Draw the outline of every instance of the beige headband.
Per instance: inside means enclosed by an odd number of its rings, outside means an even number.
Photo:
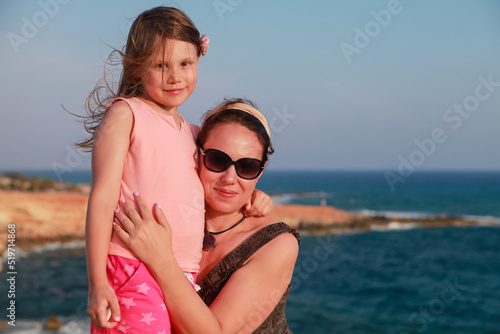
[[[266,119],[264,115],[255,108],[247,104],[243,103],[234,103],[223,107],[225,108],[220,107],[216,108],[209,113],[205,118],[203,122],[213,115],[218,113],[224,110],[234,109],[243,111],[254,116],[255,117],[261,122],[265,129],[270,139],[271,135],[269,127]]]

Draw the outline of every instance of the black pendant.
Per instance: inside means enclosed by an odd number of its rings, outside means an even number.
[[[208,233],[205,233],[203,241],[203,250],[206,251],[210,251],[214,249],[217,243],[216,238],[212,235]]]

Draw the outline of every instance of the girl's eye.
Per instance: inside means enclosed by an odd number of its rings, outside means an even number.
[[[183,61],[182,66],[187,66],[191,65],[191,62],[184,62]]]
[[[156,64],[155,67],[156,68],[162,69],[165,68],[165,65],[160,63],[158,64]]]

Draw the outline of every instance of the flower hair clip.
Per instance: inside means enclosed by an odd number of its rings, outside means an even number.
[[[207,35],[202,35],[200,39],[201,43],[201,53],[204,57],[206,53],[207,53],[210,41],[210,40]]]

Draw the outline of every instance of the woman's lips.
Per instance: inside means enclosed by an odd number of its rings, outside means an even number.
[[[220,196],[228,198],[234,197],[237,193],[233,191],[221,188],[215,188],[216,191]]]

